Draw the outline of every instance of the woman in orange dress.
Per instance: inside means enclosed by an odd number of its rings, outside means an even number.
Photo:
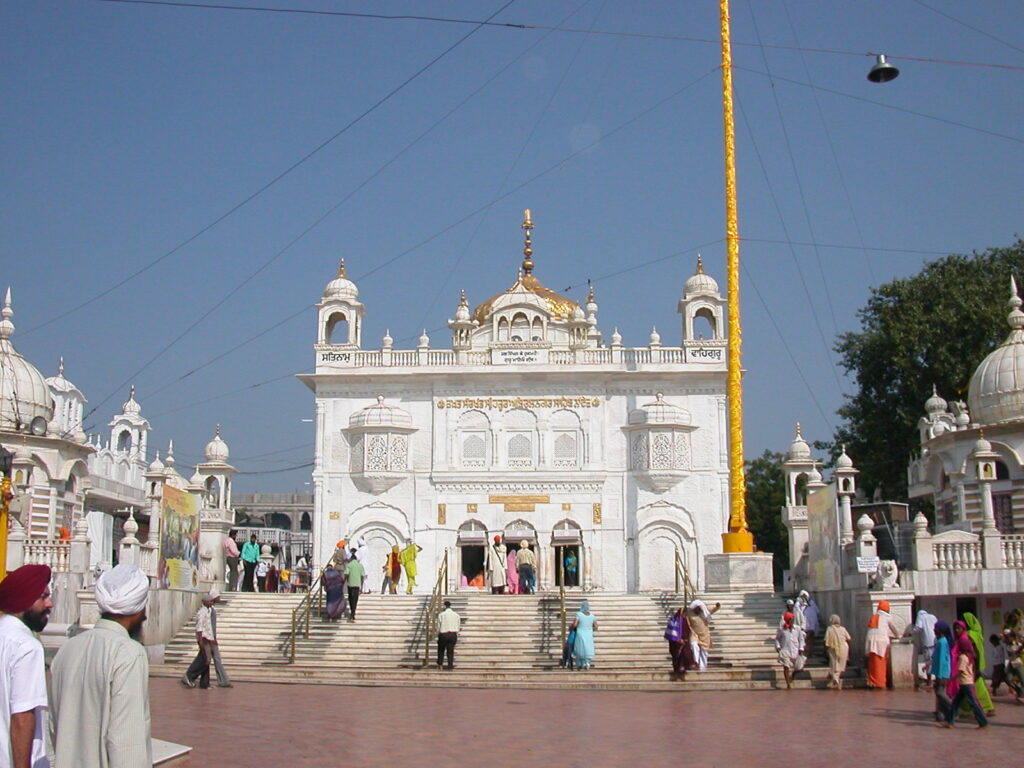
[[[900,637],[901,633],[896,626],[890,613],[890,603],[886,600],[881,600],[876,611],[869,620],[865,644],[865,649],[867,657],[867,684],[869,688],[885,689],[887,685],[887,671],[891,640]]]

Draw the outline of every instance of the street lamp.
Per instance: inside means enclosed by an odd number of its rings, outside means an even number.
[[[889,82],[899,76],[900,70],[892,64],[888,63],[884,54],[877,54],[876,61],[867,75],[867,79],[874,83],[884,83]]]

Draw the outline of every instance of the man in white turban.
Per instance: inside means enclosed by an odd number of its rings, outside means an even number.
[[[95,585],[95,599],[102,615],[93,628],[70,639],[58,652],[52,666],[52,694],[51,703],[56,761],[63,768],[150,768],[152,763],[148,685],[148,661],[145,648],[138,640],[145,620],[150,580],[138,566],[122,564],[102,574]]]

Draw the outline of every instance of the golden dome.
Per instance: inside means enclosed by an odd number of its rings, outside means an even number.
[[[552,316],[568,319],[579,305],[574,301],[557,293],[546,287],[532,274],[534,266],[531,237],[533,226],[530,209],[525,209],[522,227],[525,232],[524,258],[519,278],[508,290],[485,301],[476,307],[472,318],[482,325],[486,322],[492,313],[495,302],[501,297],[519,292],[530,292],[543,300]]]

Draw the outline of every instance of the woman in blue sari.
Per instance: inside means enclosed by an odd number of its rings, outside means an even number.
[[[576,630],[576,637],[573,652],[576,669],[589,669],[595,654],[594,631],[598,628],[596,618],[590,611],[589,600],[583,600],[579,611],[576,613],[572,628]]]
[[[328,620],[337,621],[343,612],[345,604],[344,575],[337,568],[333,559],[323,573],[322,579],[326,594],[326,607]]]

